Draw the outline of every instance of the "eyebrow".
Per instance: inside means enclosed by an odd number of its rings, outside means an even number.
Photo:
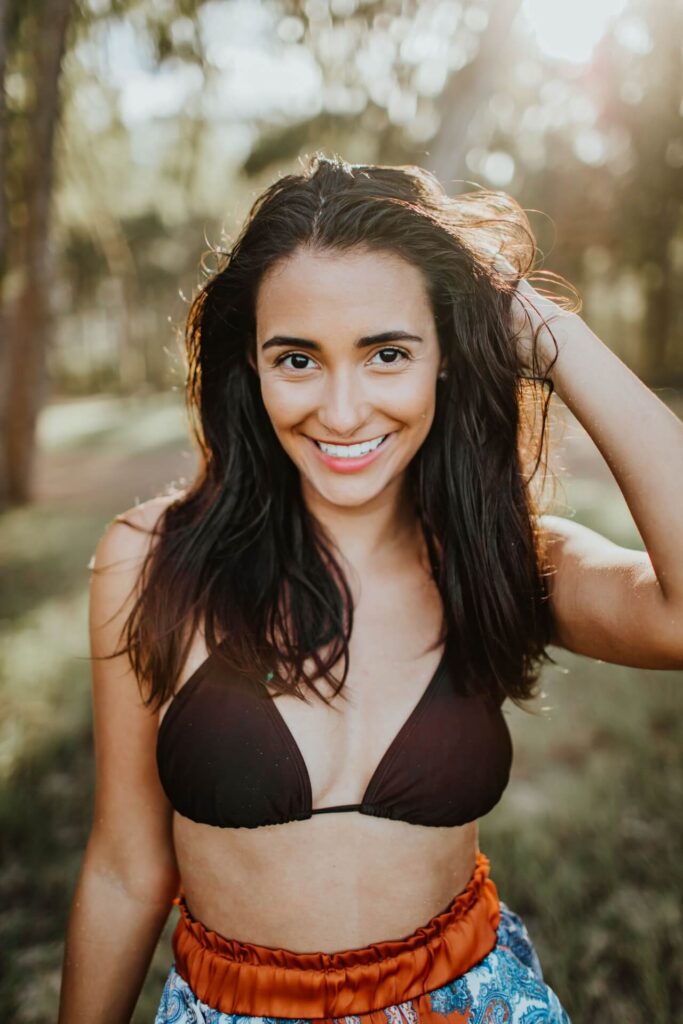
[[[366,348],[378,343],[402,340],[423,341],[421,337],[402,330],[391,330],[382,333],[359,338],[354,344],[354,348],[359,349]],[[314,351],[321,351],[321,345],[316,341],[305,339],[278,335],[272,337],[263,343],[262,351],[275,347],[295,346]]]

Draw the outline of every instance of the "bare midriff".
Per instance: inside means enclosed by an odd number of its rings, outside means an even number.
[[[431,827],[361,814],[354,810],[316,814],[312,818],[253,828],[225,828],[197,823],[174,812],[174,842],[187,906],[194,917],[224,937],[301,952],[331,952],[364,946],[373,942],[405,937],[440,912],[465,888],[474,870],[478,844],[477,821],[454,827]],[[312,808],[358,804],[380,759],[423,692],[441,657],[437,642],[443,613],[440,597],[422,559],[412,555],[363,578],[355,594],[354,632],[349,645],[350,667],[343,691],[349,699],[330,708],[312,694],[310,705],[290,695],[277,696],[278,707],[300,749],[312,782]],[[193,664],[186,666],[185,679],[205,654],[198,642]]]
[[[203,925],[229,938],[302,952],[329,952],[360,947],[373,942],[404,937],[442,910],[467,884],[473,872],[478,844],[477,822],[457,827],[429,827],[349,812],[319,814],[311,819],[255,828],[225,829],[193,822],[175,813],[173,822],[176,852],[188,909]]]

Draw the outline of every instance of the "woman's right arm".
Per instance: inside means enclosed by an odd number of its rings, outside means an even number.
[[[158,779],[155,755],[158,716],[142,705],[138,684],[126,653],[115,658],[92,661],[93,707],[96,783],[93,821],[71,907],[63,964],[59,1024],[128,1024],[146,976],[149,964],[180,883],[172,842],[172,811]],[[89,626],[91,653],[97,657],[119,648],[119,631],[132,606],[132,591],[151,538],[115,519],[106,529],[97,546],[90,585]],[[164,499],[154,499],[125,514],[148,528],[162,510]]]

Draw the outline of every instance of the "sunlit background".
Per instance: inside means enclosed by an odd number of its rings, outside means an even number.
[[[201,254],[233,236],[259,190],[318,150],[356,162],[417,163],[433,171],[453,195],[480,186],[509,191],[527,210],[538,241],[538,267],[564,275],[579,291],[590,327],[681,416],[683,299],[683,4],[678,0],[262,0],[0,0],[0,78],[4,83],[0,129],[0,553],[3,583],[0,623],[0,995],[4,1019],[33,1024],[54,1021],[66,914],[89,823],[92,789],[87,618],[88,559],[109,518],[173,482],[191,479],[195,464],[182,411],[183,359],[178,333],[201,275]],[[482,825],[482,848],[490,854],[501,893],[527,919],[549,978],[577,1024],[668,1024],[683,1016],[681,898],[681,675],[616,667],[558,651],[559,666],[544,678],[544,716],[510,715],[516,752],[513,781],[504,801]],[[556,507],[626,546],[643,547],[633,519],[605,463],[581,425],[553,398],[553,464],[562,481]],[[151,1021],[171,952],[165,932],[134,1020]]]

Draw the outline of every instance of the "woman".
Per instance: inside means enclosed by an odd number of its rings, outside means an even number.
[[[181,909],[173,940],[175,957],[155,1020],[225,1024],[231,1016],[307,1020],[568,1022],[567,1014],[547,984],[523,922],[500,900],[477,840],[477,820],[499,801],[508,779],[512,751],[501,704],[530,699],[550,642],[603,660],[659,669],[683,666],[683,497],[681,424],[575,314],[540,296],[524,279],[534,259],[534,241],[523,210],[505,195],[481,192],[449,199],[433,176],[417,167],[353,166],[317,155],[301,174],[282,177],[259,196],[236,243],[193,302],[188,323],[188,397],[201,454],[201,472],[187,490],[142,504],[110,524],[96,548],[90,605],[97,781],[94,821],[74,899],[65,955],[60,1024],[128,1021],[172,901]],[[629,551],[575,523],[541,513],[531,490],[543,451],[547,405],[554,388],[585,426],[612,467],[648,550]]]

